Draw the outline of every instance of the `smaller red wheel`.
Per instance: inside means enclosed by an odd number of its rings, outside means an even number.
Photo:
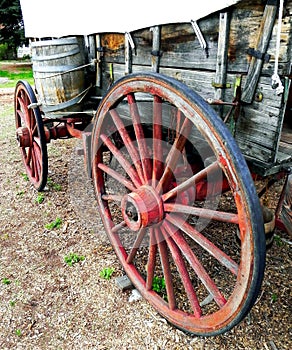
[[[26,172],[33,186],[39,191],[43,190],[47,182],[48,166],[48,162],[46,141],[44,127],[39,107],[34,105],[32,108],[32,104],[36,104],[37,100],[32,88],[27,81],[19,81],[16,86],[14,98],[16,130],[16,135]]]

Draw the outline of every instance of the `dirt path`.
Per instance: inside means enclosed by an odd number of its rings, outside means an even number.
[[[83,172],[83,159],[77,156],[74,151],[76,140],[52,142],[49,146],[49,185],[41,196],[34,191],[26,180],[23,167],[14,137],[14,123],[11,91],[1,91],[0,102],[0,187],[1,191],[0,200],[0,349],[46,350],[65,349],[200,349],[215,350],[255,349],[270,350],[291,349],[291,250],[286,233],[277,230],[277,242],[268,253],[266,274],[259,300],[246,319],[228,334],[211,338],[200,338],[187,335],[169,325],[146,301],[140,300],[130,303],[129,298],[131,291],[121,292],[115,284],[115,278],[123,273],[112,249],[107,240],[97,212],[91,186]],[[114,269],[113,278],[108,281],[101,278],[98,273],[107,266]],[[72,252],[85,260],[70,266],[63,259]],[[60,228],[49,230],[45,226],[58,218],[62,221]]]

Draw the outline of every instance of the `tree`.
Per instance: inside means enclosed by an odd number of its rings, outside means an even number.
[[[17,48],[25,42],[24,32],[24,28],[21,9],[19,0],[0,0],[0,44],[7,45],[8,50],[7,54],[8,58],[17,58]]]

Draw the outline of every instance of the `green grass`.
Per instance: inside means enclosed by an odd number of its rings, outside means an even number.
[[[0,77],[3,78],[8,78],[9,80],[8,82],[0,84],[0,88],[6,88],[15,87],[16,84],[18,80],[26,80],[28,81],[30,85],[34,85],[34,82],[32,68],[30,65],[26,66],[19,65],[19,66],[15,65],[15,66],[10,62],[5,61],[1,61],[0,64]],[[11,64],[11,69],[7,70],[6,68],[8,63],[9,67]],[[4,67],[3,69],[1,68]]]

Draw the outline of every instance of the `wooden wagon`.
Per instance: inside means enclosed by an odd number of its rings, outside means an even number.
[[[18,82],[15,92],[16,133],[25,168],[34,187],[40,191],[45,187],[48,173],[47,144],[54,139],[76,137],[83,141],[88,174],[92,179],[104,228],[127,275],[138,290],[168,321],[181,329],[203,336],[214,335],[230,330],[246,316],[257,299],[264,273],[266,243],[264,210],[259,198],[266,190],[255,191],[254,179],[267,179],[267,187],[280,177],[287,180],[276,214],[276,224],[291,232],[291,178],[292,160],[291,23],[292,1],[274,0],[228,0],[214,1],[209,5],[182,1],[178,4],[149,1],[137,11],[138,3],[130,0],[96,5],[94,1],[83,1],[82,7],[66,2],[63,11],[57,1],[37,2],[21,0],[26,36],[30,37],[35,85],[34,89],[25,81]]]

